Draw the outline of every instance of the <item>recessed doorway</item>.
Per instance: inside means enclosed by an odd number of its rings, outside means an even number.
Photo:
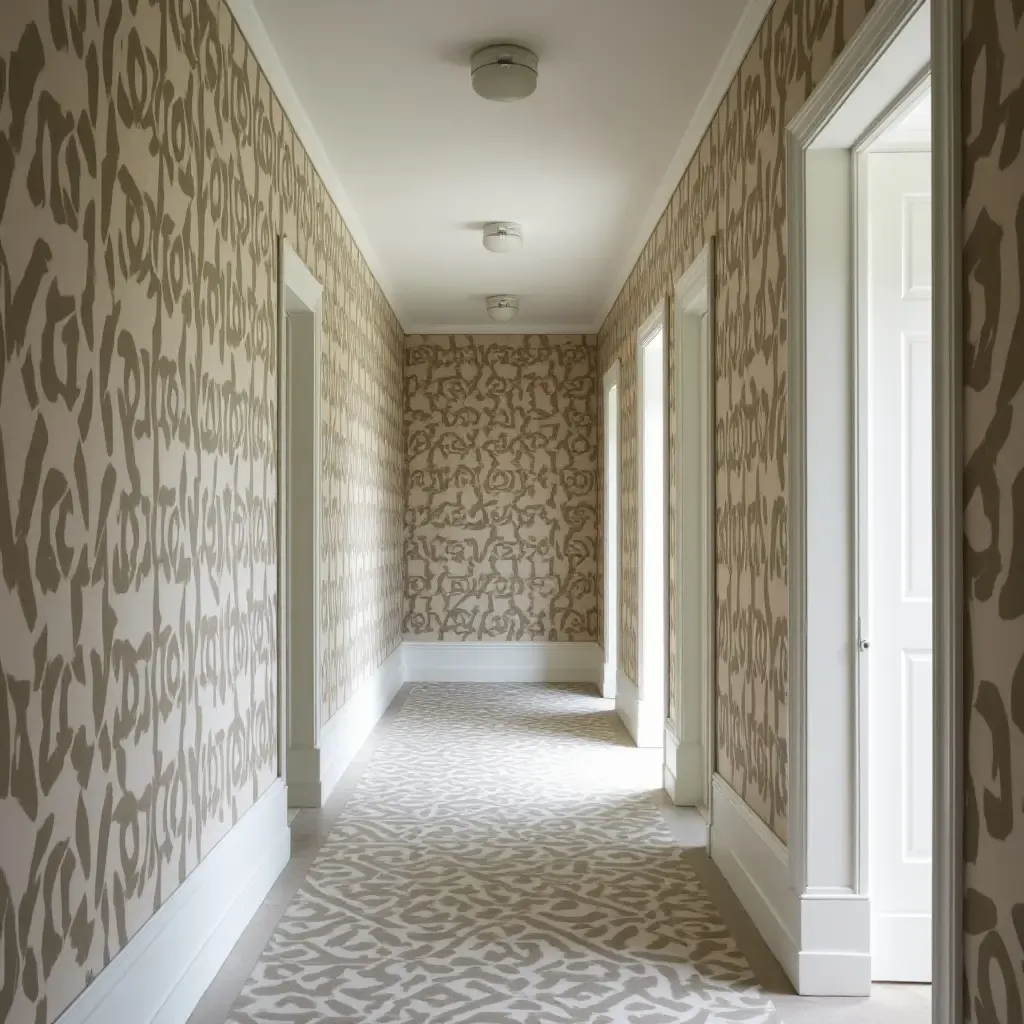
[[[604,652],[605,656],[602,687],[602,696],[614,700],[617,692],[619,615],[619,550],[620,540],[619,517],[619,434],[620,364],[617,359],[604,376],[604,458],[605,470],[604,517]]]
[[[279,453],[278,478],[279,577],[278,586],[279,699],[278,703],[281,774],[286,778],[289,807],[318,807],[322,805],[320,738],[321,731],[319,609],[320,581],[320,500],[321,456],[320,383],[322,287],[283,236],[279,248]]]
[[[638,513],[638,593],[637,670],[635,711],[629,710],[636,723],[631,730],[638,746],[661,747],[664,742],[667,701],[667,507],[666,490],[667,360],[665,304],[663,300],[638,332],[636,354],[637,387],[639,504]]]

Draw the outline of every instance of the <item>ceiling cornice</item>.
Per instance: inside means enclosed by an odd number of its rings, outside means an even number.
[[[639,227],[633,243],[612,280],[599,320],[599,330],[605,321],[649,239],[656,228],[726,93],[775,0],[749,0],[688,125],[674,156],[653,195],[652,201]]]
[[[252,0],[225,0],[240,29],[311,161],[343,218],[354,240],[403,329],[405,318],[392,283],[382,265],[329,157],[325,146],[300,100]]]

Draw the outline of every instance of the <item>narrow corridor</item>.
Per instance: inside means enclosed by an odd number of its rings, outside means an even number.
[[[283,1021],[380,1022],[399,1024],[446,1022],[766,1022],[774,1019],[772,1008],[653,800],[656,762],[630,745],[606,703],[581,686],[413,685],[385,730],[338,818],[244,985],[238,960],[229,963],[191,1020],[197,1023],[278,1024]]]

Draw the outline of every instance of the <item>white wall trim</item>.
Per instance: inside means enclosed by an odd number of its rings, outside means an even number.
[[[934,468],[935,594],[935,759],[933,940],[934,954],[934,1021],[947,1024],[960,1019],[962,968],[962,774],[961,585],[962,538],[960,492],[962,466],[960,355],[960,112],[959,61],[960,3],[933,3],[930,10],[933,108],[933,252],[934,312],[935,464]],[[808,817],[808,777],[821,775],[817,765],[808,760],[808,645],[816,641],[808,632],[807,545],[808,460],[806,406],[809,384],[805,373],[808,299],[802,268],[806,266],[805,157],[823,128],[877,64],[889,45],[913,19],[916,33],[926,0],[894,0],[874,7],[832,68],[787,129],[787,162],[789,225],[789,418],[790,494],[789,512],[790,602],[790,790],[789,819],[792,886],[806,895],[809,858],[817,826]],[[820,994],[834,994],[860,976],[861,969],[850,959],[829,977],[828,958],[817,957],[803,981]],[[859,863],[864,851],[856,814],[851,856]],[[848,901],[862,900],[863,871],[858,871]],[[901,55],[904,77],[909,82],[920,69]],[[817,913],[846,911],[833,901],[816,908]],[[797,932],[803,953],[814,954],[806,934]],[[850,622],[851,649],[856,637],[856,623]],[[870,937],[859,956],[869,956]],[[893,80],[892,66],[885,73]]]
[[[603,651],[596,642],[515,641],[468,641],[405,641],[403,645],[406,669],[404,678],[411,682],[569,682],[588,683],[600,688],[603,678]]]
[[[726,781],[716,773],[712,781],[712,822],[710,832],[710,854],[789,978],[794,981],[799,976],[798,959],[799,912],[797,897],[789,887],[789,855],[786,847]]]
[[[405,321],[391,280],[375,251],[321,139],[302,103],[255,6],[254,0],[225,0],[232,14],[305,150],[345,222],[352,237],[371,272],[400,323]]]
[[[399,644],[381,665],[369,673],[353,695],[322,727],[319,747],[298,762],[293,750],[288,783],[288,803],[294,807],[322,807],[351,762],[405,682],[405,645]]]
[[[675,760],[666,760],[672,767],[676,785],[671,794],[676,803],[696,806],[709,816],[716,749],[714,718],[715,642],[715,385],[714,376],[715,242],[712,236],[677,282],[675,290],[675,319],[676,459],[673,485],[676,493],[676,512],[673,537],[676,565],[676,737],[666,733],[666,747],[678,737]]]
[[[735,29],[684,132],[675,154],[653,194],[651,203],[629,248],[611,280],[597,325],[591,330],[599,332],[681,181],[682,177],[697,151],[718,109],[771,8],[774,0],[748,0]]]
[[[670,343],[667,299],[661,296],[650,314],[636,332],[634,355],[635,361],[635,381],[638,501],[637,506],[637,654],[636,661],[637,679],[631,682],[638,694],[637,713],[643,710],[636,728],[644,734],[644,743],[634,734],[638,745],[661,745],[667,713],[666,694],[658,695],[664,705],[657,726],[657,744],[647,743],[649,712],[653,713],[657,700],[644,692],[646,676],[644,630],[646,618],[646,568],[649,558],[644,541],[645,499],[645,467],[648,457],[644,444],[645,350],[660,334],[662,347],[660,372],[662,393],[662,441],[663,525],[661,533],[661,562],[664,573],[664,584],[661,602],[663,615],[663,665],[667,677],[669,663],[669,602],[670,598],[667,559],[668,554],[669,492],[671,477],[669,459],[669,401],[668,352]]]
[[[961,177],[962,126],[961,59],[962,6],[960,0],[932,3],[933,245],[933,384],[935,397],[933,486],[934,490],[934,679],[933,943],[932,995],[934,1024],[954,1024],[962,1019],[963,949],[963,746],[964,742],[963,671],[963,536],[962,511],[963,438],[962,417],[962,200]]]
[[[871,983],[871,960],[868,948],[870,928],[870,910],[868,897],[842,890],[816,889],[797,895],[789,885],[789,855],[785,846],[726,781],[716,773],[712,783],[712,823],[710,833],[710,855],[742,903],[760,933],[800,995],[869,995]]]
[[[790,664],[789,721],[790,748],[789,842],[793,887],[800,892],[806,884],[807,868],[806,830],[808,770],[807,759],[807,720],[808,644],[815,641],[808,633],[808,480],[807,409],[808,391],[807,368],[808,298],[804,268],[808,267],[806,199],[807,190],[806,161],[809,147],[880,58],[881,54],[920,8],[923,0],[893,0],[874,6],[834,64],[787,127],[786,143],[789,275],[788,412],[789,463],[788,546],[790,563],[789,640]],[[907,68],[908,79],[917,69]]]
[[[702,786],[706,768],[704,743],[699,739],[680,739],[671,727],[666,727],[664,736],[665,756],[665,789],[675,806],[698,807],[706,821],[710,815],[710,797],[706,803]]]
[[[636,683],[619,668],[617,675],[616,696],[616,711],[637,747],[648,748],[660,748],[664,741],[664,733],[663,724],[654,721],[647,715]]]
[[[321,643],[319,630],[313,631],[313,648],[300,675],[311,675],[310,692],[302,693],[303,701],[296,701],[293,656],[293,589],[289,522],[294,501],[293,486],[292,422],[290,357],[293,340],[288,329],[288,315],[304,311],[312,316],[313,372],[313,395],[319,396],[321,367],[323,286],[299,257],[287,237],[280,235],[278,246],[279,263],[278,286],[278,463],[277,486],[278,595],[277,610],[278,648],[278,732],[279,776],[289,781],[294,769],[301,775],[308,773],[310,761],[318,756],[321,726],[318,687]],[[314,425],[312,467],[320,467],[322,425],[318,417]],[[314,578],[309,584],[314,605],[319,600],[321,564],[314,553]],[[316,471],[313,478],[313,509],[320,508],[321,475]],[[313,552],[319,552],[320,519],[313,516]],[[293,714],[297,706],[301,714]]]
[[[186,1021],[290,858],[290,841],[284,784],[279,778],[252,806],[98,976],[60,1017],[60,1024],[107,1024],[118,1020],[137,1024],[179,1024]]]
[[[619,497],[621,473],[621,419],[622,415],[621,362],[617,358],[605,373],[602,384],[604,479],[604,504],[602,525],[603,563],[603,646],[605,659],[602,696],[614,700],[617,688],[620,614],[621,558],[621,510]],[[608,418],[611,393],[615,392],[615,431],[614,444],[610,443]],[[615,488],[609,487],[608,461],[614,451],[614,471]],[[613,574],[608,571],[610,546],[615,553]],[[615,538],[610,538],[608,526],[610,522],[614,523]]]

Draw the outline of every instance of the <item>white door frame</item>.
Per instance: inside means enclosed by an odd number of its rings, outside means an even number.
[[[602,697],[612,699],[616,698],[618,671],[619,625],[619,609],[621,570],[621,524],[619,495],[621,479],[621,365],[618,358],[603,376],[605,481],[604,526],[604,661]],[[615,394],[615,435],[613,444],[608,432],[608,411],[613,390]],[[609,486],[608,461],[612,455],[615,460],[615,488]],[[615,574],[609,572],[609,550],[614,552]]]
[[[870,990],[870,949],[862,946],[869,932],[860,829],[863,796],[855,658],[856,622],[853,614],[842,624],[837,613],[855,606],[855,537],[842,542],[849,557],[831,558],[832,573],[813,575],[829,503],[820,501],[823,481],[836,481],[835,450],[824,444],[807,445],[809,430],[821,441],[822,417],[849,440],[839,475],[843,496],[856,494],[856,463],[852,421],[852,398],[857,366],[852,354],[852,310],[823,308],[814,274],[834,271],[808,252],[809,203],[807,165],[813,147],[868,81],[916,72],[893,44],[915,17],[928,18],[924,0],[892,0],[877,4],[787,130],[789,297],[789,379],[790,761],[789,848],[790,883],[800,902],[793,921],[801,960],[816,951],[807,947],[824,935],[837,949],[849,950],[850,977],[822,974],[805,986],[802,963],[796,967],[798,992],[858,995]],[[955,0],[935,0],[930,13],[933,145],[933,272],[934,702],[933,1021],[948,1024],[960,1020],[962,975],[962,669],[960,352],[961,234],[959,84],[960,4]],[[828,378],[814,352],[831,337],[842,339],[851,356]],[[829,625],[845,630],[843,642],[815,627],[823,609],[837,611]],[[847,744],[853,757],[839,769],[828,747]],[[828,708],[827,692],[849,693],[844,707]],[[859,910],[842,927],[844,903]],[[822,814],[822,799],[834,797],[834,806]],[[839,516],[847,526],[856,520],[847,512]],[[856,925],[862,938],[852,942]]]
[[[712,780],[716,763],[715,710],[715,428],[714,387],[714,238],[710,238],[677,282],[675,290],[674,372],[676,442],[674,480],[676,514],[672,540],[675,556],[676,623],[675,654],[675,717],[666,723],[665,788],[677,806],[696,806],[710,822]]]
[[[644,350],[660,332],[662,340],[663,438],[664,525],[663,536],[665,575],[665,593],[663,597],[665,656],[666,672],[668,665],[668,581],[667,562],[668,540],[667,536],[669,480],[668,447],[668,389],[667,358],[669,341],[666,298],[661,298],[637,332],[635,354],[636,363],[637,465],[638,500],[637,505],[637,678],[635,682],[635,713],[631,707],[622,717],[635,715],[635,726],[630,730],[638,746],[661,747],[664,741],[664,713],[660,722],[651,723],[643,705],[652,698],[643,691],[644,666],[643,649],[644,599],[644,556],[643,529],[645,500],[643,483],[645,459],[643,442]],[[633,704],[632,694],[627,694],[627,703]],[[626,687],[619,685],[620,696]],[[667,693],[660,698],[665,701]]]
[[[289,798],[307,788],[305,776],[315,769],[300,758],[289,768],[288,755],[290,730],[289,709],[293,681],[290,677],[291,628],[290,617],[292,584],[288,553],[291,465],[289,418],[292,412],[289,401],[289,345],[288,316],[295,313],[311,314],[313,319],[313,355],[314,393],[309,400],[320,404],[323,288],[296,253],[286,236],[280,235],[278,250],[278,417],[277,527],[278,561],[277,587],[278,695],[278,775],[289,784]],[[312,661],[316,668],[313,680],[312,733],[315,748],[319,749],[321,730],[321,700],[318,692],[321,657],[320,630],[315,629]],[[314,552],[320,551],[321,472],[314,473]],[[320,420],[317,416],[314,438],[313,466],[321,465],[321,437]],[[321,565],[317,556],[311,583],[317,604],[321,590]]]

